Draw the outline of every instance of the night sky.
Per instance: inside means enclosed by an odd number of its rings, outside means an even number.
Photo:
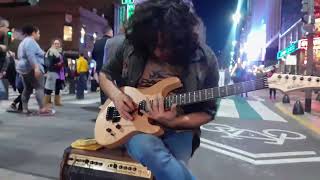
[[[232,15],[236,9],[237,4],[237,0],[194,0],[193,2],[195,7],[198,14],[203,20],[207,29],[207,41],[210,47],[218,54],[226,45],[229,34],[231,30],[232,24]]]

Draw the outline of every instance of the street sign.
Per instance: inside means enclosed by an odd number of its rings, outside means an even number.
[[[288,55],[289,55],[297,50],[298,50],[298,41],[294,42],[289,46],[286,48],[282,50],[277,53],[277,59],[279,60],[286,57]]]

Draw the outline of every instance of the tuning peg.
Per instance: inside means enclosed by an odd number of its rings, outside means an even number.
[[[304,79],[304,77],[300,77],[300,80],[303,81]]]
[[[278,78],[281,79],[283,77],[280,75],[278,75]]]
[[[297,79],[296,76],[293,76],[293,80],[296,80]]]
[[[320,82],[320,79],[318,78],[317,77],[316,82]]]
[[[287,79],[289,79],[289,76],[287,75],[284,77]]]
[[[310,77],[309,76],[308,81],[312,81],[312,78]]]

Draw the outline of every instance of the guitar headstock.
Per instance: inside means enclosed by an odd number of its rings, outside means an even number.
[[[293,91],[306,89],[311,88],[320,88],[320,77],[312,76],[293,75],[287,74],[279,74],[275,73],[270,77],[268,79],[268,84],[269,88],[274,88],[280,90],[284,92],[288,92]]]

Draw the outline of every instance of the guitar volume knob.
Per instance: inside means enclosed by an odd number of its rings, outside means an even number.
[[[116,127],[117,129],[121,129],[123,127],[119,124],[117,124]]]

